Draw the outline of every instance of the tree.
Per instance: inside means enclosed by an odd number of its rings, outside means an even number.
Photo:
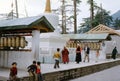
[[[113,23],[114,28],[116,29],[120,29],[120,19],[118,18],[116,18]]]
[[[65,10],[65,0],[62,0],[62,10],[61,8],[62,14],[62,34],[65,34],[66,32],[66,27],[65,22],[66,24],[65,19],[65,13],[66,15]]]
[[[90,6],[90,20],[93,21],[94,17],[94,1],[92,0],[88,0],[87,2]],[[91,21],[90,25],[91,29],[93,27],[92,23]]]
[[[61,4],[62,3],[60,8],[52,10],[53,11],[55,12],[53,13],[57,13],[60,17],[60,21],[62,21],[58,24],[60,25],[62,31],[61,32],[62,34],[69,33],[67,32],[70,28],[71,27],[72,30],[73,26],[74,25],[75,25],[74,28],[74,32],[77,33],[77,14],[79,13],[76,13],[80,10],[76,7],[78,7],[77,3],[78,4],[82,1],[78,0],[71,0],[71,2],[69,2],[66,0],[61,0]],[[75,2],[71,5],[72,4],[68,4],[72,2]],[[70,27],[66,27],[69,26],[70,26]],[[76,23],[73,23],[74,22]]]
[[[110,26],[111,25],[113,21],[112,22],[112,17],[108,14],[110,14],[110,12],[103,9],[104,10],[99,10],[95,15],[93,20],[91,21],[91,19],[89,18],[84,18],[84,22],[81,27],[84,27],[86,30],[82,32],[85,32],[89,30],[90,30],[90,25],[91,23],[92,22],[92,26],[95,27],[100,24],[105,24],[103,25]]]
[[[76,35],[77,31],[77,16],[76,12],[77,4],[78,4],[82,1],[78,0],[73,0],[74,4],[74,32]]]
[[[96,5],[98,4],[93,0],[88,0],[87,2],[90,6],[90,29],[94,27],[93,24],[94,16],[95,10],[101,10],[103,8]]]
[[[101,11],[96,13],[95,18],[93,21],[93,25],[94,27],[100,24],[103,24],[107,26],[110,26],[112,22],[112,16],[108,15],[111,13],[109,11],[103,10]]]

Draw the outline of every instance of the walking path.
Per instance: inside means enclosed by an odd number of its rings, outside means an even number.
[[[78,78],[79,79],[69,80],[72,81],[120,81],[120,76],[119,78],[120,72],[120,65],[118,66],[116,66],[106,70],[102,71],[92,74],[82,77]]]
[[[103,62],[103,60],[96,63],[95,61],[90,61],[89,63],[87,62],[82,62],[78,64],[74,63],[76,62],[71,62],[68,64],[62,64],[61,62],[60,67],[59,69],[55,69],[53,68],[54,64],[41,64],[41,70],[43,74],[46,73],[48,73],[58,71],[66,70],[70,69],[75,68],[83,67],[92,65],[99,64],[107,62],[113,61],[115,60],[110,59],[108,60],[104,60]],[[9,77],[9,69],[1,68],[0,69],[0,80],[4,79],[3,80],[10,78]],[[18,77],[22,77],[29,76],[28,71],[27,73],[27,69],[25,70],[18,70]],[[116,59],[116,60],[120,60],[120,59]]]

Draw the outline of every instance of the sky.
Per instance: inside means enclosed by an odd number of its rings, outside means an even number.
[[[40,13],[44,13],[44,11],[46,0],[17,0],[18,2],[18,10],[21,17],[24,16],[36,16],[40,14]],[[112,12],[110,13],[112,14],[118,11],[120,6],[120,0],[112,1],[114,0],[94,0],[97,4],[98,5],[102,4],[102,7],[108,11]],[[82,22],[82,18],[85,18],[89,16],[89,11],[90,13],[89,9],[89,5],[85,2],[87,2],[87,0],[82,0],[82,2],[79,7],[80,11],[78,17],[78,22]],[[12,2],[15,2],[15,0],[0,0],[0,14],[8,13],[12,10],[11,6]],[[53,9],[60,8],[58,7],[62,4],[60,4],[60,0],[51,0],[51,8]],[[13,5],[13,9],[14,7],[16,5]],[[26,11],[27,13],[27,14],[25,13]],[[69,1],[71,0],[66,0]],[[70,4],[72,4],[71,2]]]

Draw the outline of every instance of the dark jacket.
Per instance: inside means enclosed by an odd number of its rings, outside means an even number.
[[[84,50],[88,55],[90,52],[90,48],[88,46],[86,52],[85,50],[86,46],[84,49]]]
[[[116,48],[117,47],[115,47],[112,52],[112,54],[115,54],[115,56],[118,52]]]
[[[35,72],[37,68],[37,66],[32,64],[33,65],[28,66],[27,70],[28,68],[28,72]]]

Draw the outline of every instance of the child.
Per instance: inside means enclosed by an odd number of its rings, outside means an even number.
[[[54,68],[58,68],[57,67],[59,68],[59,59],[61,58],[59,50],[60,51],[59,47],[58,49],[57,47],[57,52],[55,52],[53,58],[55,59],[55,63]]]
[[[36,79],[36,72],[37,66],[36,65],[36,61],[33,61],[33,63],[31,65],[27,67],[30,77],[33,76],[33,81],[37,80]]]
[[[9,76],[10,80],[15,81],[16,81],[17,77],[17,64],[18,63],[14,62],[13,61],[12,66],[10,69],[10,75]]]
[[[37,76],[37,81],[43,81],[41,73],[40,63],[41,64],[40,62],[37,62],[37,68],[36,72]]]

